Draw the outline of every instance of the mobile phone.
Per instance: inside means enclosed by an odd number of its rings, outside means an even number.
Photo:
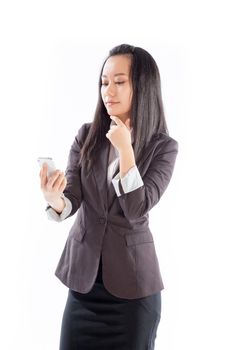
[[[53,171],[54,172],[56,169],[55,164],[52,158],[50,157],[38,157],[37,160],[38,162],[40,167],[42,167],[43,163],[46,163],[48,165],[48,169],[47,176],[49,177]]]

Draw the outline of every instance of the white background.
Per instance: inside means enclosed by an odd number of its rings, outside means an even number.
[[[232,15],[230,9],[230,1],[100,1],[90,1],[81,5],[76,1],[22,1],[1,1],[0,12],[0,46],[1,184],[1,235],[0,274],[1,293],[0,306],[0,348],[6,350],[16,349],[31,350],[58,350],[61,320],[67,296],[68,289],[55,277],[54,272],[76,214],[62,223],[48,221],[45,209],[45,201],[40,190],[37,156],[53,156],[58,169],[65,170],[69,149],[80,126],[85,122],[91,122],[97,102],[97,82],[102,63],[111,48],[122,43],[126,43],[142,47],[150,52],[158,64],[161,76],[163,98],[170,135],[179,142],[179,152],[172,180],[160,202],[150,213],[150,221],[165,287],[162,293],[162,317],[158,330],[155,348],[161,350],[232,349],[232,286],[232,177],[232,77]]]

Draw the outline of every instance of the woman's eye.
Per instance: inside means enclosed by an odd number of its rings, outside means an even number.
[[[123,84],[125,82],[114,82],[117,84]],[[103,84],[104,86],[109,84],[107,83],[102,82],[102,86]]]

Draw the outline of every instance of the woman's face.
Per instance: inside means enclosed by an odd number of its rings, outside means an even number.
[[[130,118],[129,112],[130,110],[132,98],[132,86],[129,75],[131,60],[127,55],[117,55],[109,58],[105,63],[103,70],[101,80],[102,78],[101,94],[103,102],[106,108],[108,114],[119,117],[124,123],[128,117]]]

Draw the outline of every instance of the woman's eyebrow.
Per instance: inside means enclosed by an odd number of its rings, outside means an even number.
[[[126,75],[128,74],[122,73],[117,73],[113,76]],[[102,77],[108,77],[106,75],[102,75]]]

